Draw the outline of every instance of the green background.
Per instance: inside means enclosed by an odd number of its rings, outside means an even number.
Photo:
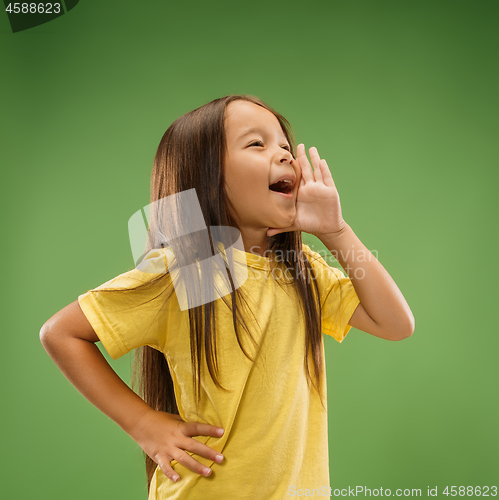
[[[5,12],[0,17],[0,91],[1,125],[3,298],[1,494],[10,499],[147,499],[142,450],[120,427],[86,400],[68,381],[43,349],[38,336],[43,323],[82,293],[133,267],[127,231],[128,217],[149,202],[149,182],[154,154],[165,129],[179,116],[211,100],[232,93],[248,93],[260,97],[290,120],[298,141],[316,147],[329,164],[341,198],[344,218],[392,276],[414,312],[417,327],[411,338],[393,343],[352,328],[342,345],[326,337],[331,487],[361,486],[394,489],[438,487],[439,497],[445,485],[488,486],[499,484],[497,276],[498,88],[498,1],[386,0],[208,2],[204,1],[101,2],[82,0],[72,11],[48,23],[13,35]],[[128,382],[132,353],[114,361],[105,353],[113,368]],[[265,463],[249,473],[257,481],[265,481]],[[318,251],[320,241],[307,237]]]

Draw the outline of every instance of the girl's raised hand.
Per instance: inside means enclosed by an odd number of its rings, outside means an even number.
[[[326,161],[320,158],[316,147],[310,147],[309,152],[314,169],[313,171],[307,157],[304,144],[298,144],[296,160],[301,168],[301,177],[297,193],[296,210],[296,217],[293,225],[286,228],[269,228],[267,232],[268,237],[284,232],[301,230],[319,237],[325,234],[339,232],[346,226],[342,216],[339,195]]]
[[[152,409],[141,419],[136,429],[130,435],[153,461],[159,465],[164,475],[175,482],[180,478],[172,468],[170,463],[173,459],[187,468],[200,475],[207,476],[211,475],[211,469],[201,464],[186,452],[189,451],[218,463],[222,462],[223,456],[217,451],[191,437],[192,436],[207,436],[222,437],[224,430],[216,426],[203,423],[186,422],[178,415]]]

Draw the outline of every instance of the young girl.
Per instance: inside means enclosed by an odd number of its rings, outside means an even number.
[[[155,157],[152,178],[151,203],[194,188],[207,228],[237,227],[245,250],[233,246],[231,252],[235,265],[247,268],[247,277],[240,287],[234,284],[234,266],[226,269],[231,283],[230,292],[209,302],[181,309],[172,270],[188,256],[196,263],[207,257],[181,237],[165,245],[159,228],[177,224],[181,209],[172,214],[150,213],[147,251],[141,265],[79,296],[77,300],[57,313],[44,324],[39,335],[46,350],[67,377],[83,395],[125,430],[145,452],[149,499],[281,499],[296,495],[329,494],[326,392],[323,333],[341,342],[352,326],[383,339],[400,340],[411,335],[415,324],[410,308],[391,277],[343,219],[338,194],[326,161],[320,158],[316,148],[309,148],[311,166],[302,143],[295,156],[291,129],[286,119],[253,95],[230,95],[213,101],[177,119],[164,134]],[[117,376],[94,343],[100,341],[113,360],[134,349],[140,373],[140,397]],[[316,235],[338,260],[349,276],[327,265],[323,258],[302,242],[301,231]],[[212,255],[221,248],[213,232],[197,231],[196,239],[212,245]]]

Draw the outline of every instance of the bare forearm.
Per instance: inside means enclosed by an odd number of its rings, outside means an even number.
[[[356,235],[350,226],[346,224],[343,232],[333,235],[322,235],[320,239],[345,270],[352,282],[362,305],[373,321],[389,330],[395,331],[402,326],[414,324],[414,317],[405,299],[394,281],[378,260],[364,245]]]
[[[123,381],[111,367],[95,344],[86,340],[72,337],[57,336],[52,332],[41,336],[42,343],[47,352],[63,373],[82,395],[104,413],[118,424],[122,429],[133,437],[139,421],[151,408],[132,390]]]

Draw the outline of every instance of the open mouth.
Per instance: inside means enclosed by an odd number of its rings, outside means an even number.
[[[292,188],[292,184],[293,184],[291,180],[284,180],[273,184],[269,186],[269,190],[283,194],[291,194]]]

